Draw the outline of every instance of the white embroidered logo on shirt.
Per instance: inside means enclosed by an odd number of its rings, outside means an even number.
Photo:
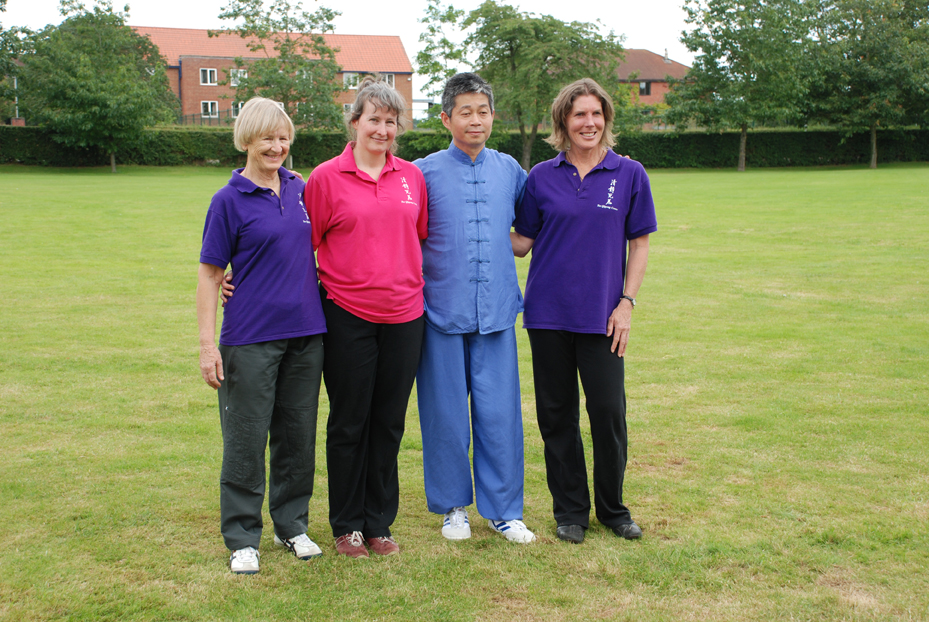
[[[411,194],[410,186],[407,181],[405,177],[401,177],[402,187],[406,193],[406,199],[402,202],[414,205],[419,205],[414,200]]]
[[[303,202],[302,197],[298,199],[300,207],[304,210],[305,218],[303,222],[305,224],[310,224],[308,213]]]
[[[611,181],[608,191],[607,199],[605,204],[598,204],[598,207],[605,209],[609,209],[614,211],[618,211],[617,208],[612,205],[612,201],[613,195],[615,191],[616,180],[614,177]]]

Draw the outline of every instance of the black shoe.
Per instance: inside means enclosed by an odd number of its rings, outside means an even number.
[[[638,539],[642,537],[643,533],[640,527],[635,522],[627,523],[612,527],[614,534],[619,537],[629,540]]]
[[[556,530],[556,534],[559,539],[576,544],[579,544],[583,542],[585,537],[585,529],[580,525],[559,525]]]

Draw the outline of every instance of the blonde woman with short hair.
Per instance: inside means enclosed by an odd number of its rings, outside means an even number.
[[[228,183],[214,195],[206,216],[198,274],[197,307],[200,341],[200,371],[206,383],[218,391],[223,450],[220,484],[221,534],[231,552],[230,569],[235,574],[256,574],[259,570],[259,544],[263,528],[261,511],[265,490],[265,446],[270,442],[270,475],[269,508],[274,527],[274,543],[290,550],[299,560],[321,555],[321,549],[307,536],[308,504],[313,492],[317,411],[323,361],[323,335],[326,325],[318,294],[316,268],[311,245],[312,226],[303,201],[304,182],[283,166],[294,138],[294,125],[277,103],[261,97],[247,101],[234,126],[235,147],[247,153],[246,167],[234,171]],[[232,266],[234,293],[225,305],[218,348],[215,342],[217,297],[226,266]]]

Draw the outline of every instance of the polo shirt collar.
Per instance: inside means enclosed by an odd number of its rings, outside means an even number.
[[[359,171],[355,162],[353,152],[355,141],[349,141],[342,153],[338,157],[339,172],[353,172],[358,173]],[[388,150],[386,154],[386,166],[387,170],[397,171],[401,169],[400,161]]]
[[[234,169],[232,177],[228,184],[243,194],[249,194],[259,190],[264,190],[265,188],[260,187],[250,180],[242,175],[244,168]],[[295,179],[295,175],[283,167],[278,168],[278,174],[281,179],[283,185],[288,181]]]
[[[472,161],[471,156],[456,146],[453,140],[448,147],[448,151],[451,156],[458,161],[465,164],[481,164],[487,156],[487,147],[482,148],[477,157]]]
[[[609,170],[619,168],[621,157],[609,148],[603,160],[590,170],[596,170],[601,168]],[[566,159],[566,152],[561,150],[554,160],[554,167],[558,167],[563,163],[571,164]]]

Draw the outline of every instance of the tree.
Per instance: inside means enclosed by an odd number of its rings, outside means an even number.
[[[70,146],[101,148],[109,154],[112,172],[116,172],[115,155],[119,150],[129,149],[141,139],[144,128],[176,118],[177,101],[170,89],[166,75],[166,62],[153,44],[126,25],[127,12],[114,13],[111,2],[99,0],[91,11],[75,0],[62,0],[60,13],[67,18],[58,27],[50,26],[35,35],[34,52],[24,57],[22,88],[24,104],[37,121],[52,130],[54,140]]]
[[[19,72],[16,60],[27,50],[30,32],[26,29],[17,27],[5,30],[0,23],[0,116],[6,117],[13,109],[12,103],[16,96],[16,89],[14,85]],[[0,12],[4,12],[6,7],[6,0],[0,0]]]
[[[923,0],[837,0],[821,3],[815,29],[820,44],[816,78],[811,96],[811,117],[844,127],[850,132],[862,129],[870,130],[871,142],[870,168],[877,167],[877,128],[929,123],[929,5]]]
[[[233,33],[245,39],[250,50],[262,56],[257,59],[235,58],[236,69],[240,72],[236,89],[236,98],[240,103],[256,96],[263,96],[282,103],[285,111],[298,127],[339,127],[342,121],[342,108],[335,103],[335,96],[342,91],[342,85],[335,80],[340,69],[335,59],[335,50],[328,46],[322,34],[333,30],[332,20],[340,13],[326,8],[320,8],[312,13],[305,11],[298,0],[294,5],[288,0],[274,0],[268,9],[264,8],[262,0],[231,0],[218,17],[227,20],[235,20],[241,24],[221,31],[210,32],[210,37]]]
[[[803,64],[809,42],[808,5],[803,0],[685,0],[686,22],[695,28],[683,33],[681,40],[691,52],[698,53],[691,69],[683,80],[673,81],[671,90],[665,99],[670,108],[664,117],[671,123],[679,124],[694,120],[699,124],[713,129],[738,128],[740,132],[738,171],[744,171],[748,126],[758,122],[788,122],[800,120],[802,100],[809,89]]]
[[[427,45],[417,57],[418,72],[430,77],[428,85],[440,85],[462,65],[468,66],[493,84],[496,107],[504,121],[519,129],[523,145],[521,164],[527,171],[530,166],[532,148],[541,123],[549,118],[552,101],[561,88],[576,79],[587,77],[594,79],[612,94],[617,107],[630,105],[627,91],[621,92],[616,70],[623,53],[621,38],[611,33],[601,36],[598,24],[576,22],[566,23],[549,16],[520,12],[516,8],[489,0],[467,13],[442,6],[439,0],[429,0],[425,16],[420,21],[427,27],[420,40]],[[456,28],[465,37],[459,46],[445,34],[445,27]]]

